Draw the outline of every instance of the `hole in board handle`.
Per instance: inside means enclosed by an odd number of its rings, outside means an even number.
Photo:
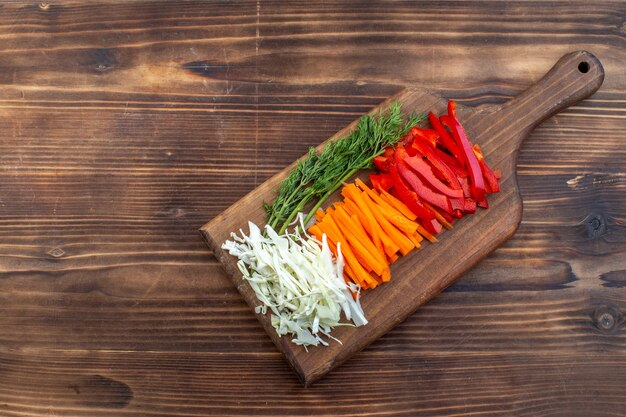
[[[583,61],[579,63],[578,68],[579,72],[583,73],[587,73],[589,71],[590,67],[589,63],[585,61]]]

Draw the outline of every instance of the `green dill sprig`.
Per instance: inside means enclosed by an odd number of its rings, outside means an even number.
[[[298,213],[304,210],[309,203],[316,201],[304,220],[305,224],[312,218],[316,210],[346,181],[360,169],[371,167],[373,159],[383,152],[385,148],[396,143],[413,127],[426,119],[424,114],[410,116],[406,123],[403,119],[400,104],[396,102],[391,105],[388,112],[362,116],[354,130],[347,136],[328,143],[319,154],[311,147],[306,158],[300,160],[290,174],[281,183],[277,191],[277,195],[271,205],[264,204],[267,223],[275,229],[280,225],[279,233],[282,234]]]

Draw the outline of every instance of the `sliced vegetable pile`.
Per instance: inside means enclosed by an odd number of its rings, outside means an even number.
[[[264,235],[255,224],[249,223],[249,236],[240,230],[240,236],[234,234],[221,247],[240,259],[237,264],[244,277],[250,284],[262,305],[257,309],[257,313],[265,314],[268,308],[272,311],[272,324],[279,335],[294,334],[293,343],[307,345],[328,344],[320,335],[332,338],[330,331],[338,324],[342,310],[346,319],[359,326],[367,323],[358,298],[360,287],[343,279],[344,264],[340,244],[334,245],[332,257],[325,235],[317,239],[306,234],[304,226],[329,196],[361,168],[371,168],[373,158],[381,154],[386,147],[397,142],[413,127],[425,119],[425,115],[411,116],[407,121],[403,120],[400,104],[394,103],[387,113],[380,113],[361,117],[355,130],[344,138],[329,142],[319,154],[312,148],[307,156],[299,161],[296,167],[280,185],[273,203],[264,205],[267,215]],[[299,218],[300,227],[292,233],[287,232],[287,227]],[[301,213],[307,205],[314,205],[306,217]]]
[[[264,205],[267,216],[264,234],[254,223],[249,223],[249,236],[242,231],[221,246],[239,259],[238,267],[262,304],[256,312],[265,314],[268,307],[272,312],[272,324],[279,335],[294,334],[293,343],[305,345],[328,344],[332,328],[340,324],[341,312],[357,326],[368,323],[359,302],[360,290],[373,288],[391,279],[390,265],[422,244],[424,238],[434,243],[444,227],[451,230],[454,220],[488,206],[487,195],[499,191],[499,172],[488,167],[479,145],[472,145],[456,115],[456,103],[449,101],[447,114],[438,117],[431,112],[428,117],[431,129],[416,127],[426,116],[412,116],[404,122],[399,104],[392,105],[388,113],[362,117],[355,130],[346,137],[329,143],[318,155],[313,148],[281,184],[273,203]],[[375,167],[380,172],[370,175],[371,187],[359,179],[349,184],[344,183],[361,169]],[[323,210],[319,207],[341,186],[342,200]],[[289,232],[288,227],[295,224],[295,231]]]
[[[343,201],[338,202],[324,211],[318,210],[316,214],[317,222],[307,230],[319,239],[328,236],[330,249],[336,254],[338,246],[341,246],[346,264],[344,268],[344,277],[359,285],[363,289],[374,288],[380,283],[389,281],[391,277],[389,265],[398,259],[398,253],[405,255],[415,248],[420,248],[423,235],[433,242],[437,239],[425,230],[420,224],[414,221],[416,217],[407,206],[384,190],[379,191],[373,190],[357,178],[356,183],[346,185],[342,190]]]
[[[374,191],[357,178],[356,184],[346,184],[341,193],[344,199],[316,215],[317,221],[308,231],[319,238],[326,235],[334,252],[337,244],[341,242],[346,265],[343,277],[365,289],[374,288],[381,283],[390,280],[389,265],[398,259],[398,253],[405,255],[415,248],[419,248],[423,236],[434,243],[443,226],[450,230],[454,219],[476,212],[477,207],[488,208],[487,195],[499,191],[498,175],[489,168],[478,145],[472,146],[465,131],[456,116],[456,104],[451,100],[448,105],[448,114],[438,117],[431,112],[428,117],[433,129],[412,128],[400,141],[398,145],[387,147],[382,155],[374,158],[373,162],[381,173],[369,175]]]
[[[260,229],[250,221],[249,225],[250,233],[248,237],[242,231],[240,237],[232,233],[232,239],[224,243],[223,248],[232,255],[239,258],[238,267],[263,305],[256,308],[256,312],[265,314],[268,306],[272,312],[272,324],[279,335],[292,334],[297,335],[292,341],[297,344],[308,345],[328,344],[319,334],[331,337],[330,331],[339,324],[341,312],[357,326],[368,324],[357,298],[353,300],[352,291],[359,292],[355,285],[346,285],[343,279],[343,262],[339,243],[336,247],[336,259],[332,256],[325,237],[318,241],[297,232],[291,234],[279,235],[267,224],[265,228],[266,236],[262,235]]]
[[[452,220],[475,212],[477,207],[488,208],[487,194],[499,192],[499,173],[492,171],[485,161],[480,146],[471,144],[464,129],[457,119],[455,101],[450,101],[448,105],[448,114],[438,117],[431,112],[428,117],[433,129],[425,129],[413,128],[395,149],[390,147],[386,149],[383,155],[374,159],[374,164],[383,173],[376,175],[370,175],[370,179],[375,188],[382,190],[391,190],[392,194],[409,206],[418,217],[420,222],[430,233],[439,234],[442,224],[449,228]]]

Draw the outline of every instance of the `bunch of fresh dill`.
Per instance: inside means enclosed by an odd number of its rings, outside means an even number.
[[[290,174],[281,183],[277,191],[277,195],[272,204],[264,204],[267,223],[275,229],[280,226],[279,233],[283,233],[299,212],[303,211],[308,204],[315,201],[304,221],[305,224],[312,218],[315,212],[331,194],[360,169],[371,167],[374,157],[381,154],[387,146],[395,144],[414,126],[426,119],[424,114],[410,116],[406,123],[403,119],[400,104],[396,102],[390,106],[388,112],[362,116],[354,130],[347,136],[328,143],[318,155],[312,147],[306,157],[300,160]]]

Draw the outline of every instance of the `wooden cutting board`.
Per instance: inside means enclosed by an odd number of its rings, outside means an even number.
[[[437,244],[427,244],[392,265],[392,281],[373,290],[365,291],[362,297],[362,306],[370,324],[359,328],[343,326],[333,330],[333,335],[341,340],[343,344],[333,343],[328,347],[310,347],[308,352],[291,342],[289,337],[279,337],[271,325],[269,315],[256,315],[276,345],[283,353],[306,387],[399,324],[419,307],[437,295],[465,272],[513,235],[521,220],[522,206],[517,184],[515,168],[518,150],[523,140],[536,125],[565,108],[576,103],[594,93],[603,82],[604,72],[600,61],[590,53],[582,51],[564,55],[540,81],[515,98],[504,104],[475,109],[458,106],[458,116],[472,142],[480,144],[490,167],[502,170],[501,193],[489,195],[489,210],[479,209],[475,214],[456,221],[452,230],[442,232]],[[236,259],[220,248],[232,231],[246,230],[249,220],[261,225],[264,219],[263,202],[270,202],[279,184],[292,168],[294,163],[258,187],[201,228],[201,232],[237,288],[252,308],[260,304],[254,293],[237,268]],[[404,113],[419,113],[432,111],[438,114],[446,113],[447,100],[426,89],[410,88],[389,99],[373,110],[385,109],[394,101],[401,102]],[[355,126],[356,121],[329,139],[343,137]]]

